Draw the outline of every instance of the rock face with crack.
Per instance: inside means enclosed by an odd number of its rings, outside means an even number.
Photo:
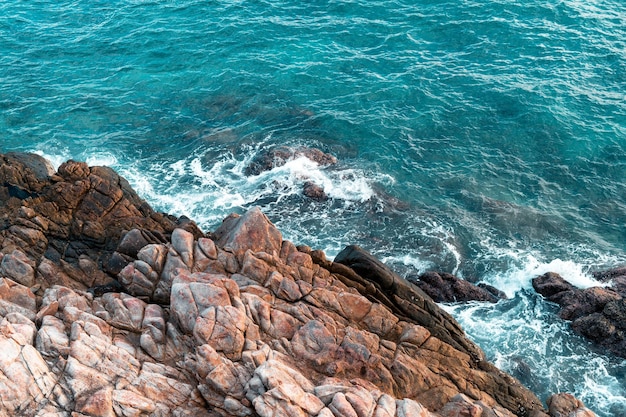
[[[41,160],[0,155],[0,370],[0,415],[43,416],[414,416],[418,417],[515,416],[577,415],[586,410],[577,400],[554,398],[548,411],[533,394],[485,360],[482,351],[464,336],[463,330],[420,289],[402,279],[365,251],[359,250],[358,262],[331,262],[320,252],[283,240],[282,235],[259,209],[228,217],[211,236],[203,235],[192,222],[155,213],[111,170],[68,161],[57,173],[49,172]]]

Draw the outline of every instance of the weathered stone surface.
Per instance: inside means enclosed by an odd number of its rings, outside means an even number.
[[[555,417],[591,417],[595,415],[591,410],[587,409],[581,401],[577,399],[572,395],[567,393],[559,393],[551,396],[547,401],[550,416]]]
[[[396,316],[400,315],[407,317],[426,328],[436,337],[458,349],[467,353],[478,361],[484,360],[482,351],[465,337],[464,332],[453,318],[437,306],[429,296],[416,286],[401,278],[380,261],[358,246],[349,246],[338,254],[330,268],[334,271],[338,271],[334,265],[343,264],[351,268],[358,275],[346,278],[357,280],[365,278],[368,282],[363,283],[365,293],[373,292],[377,298],[389,308]],[[367,284],[373,284],[373,288],[367,288]]]
[[[4,227],[0,232],[0,265],[5,262],[0,279],[0,415],[49,416],[257,416],[458,417],[480,412],[483,417],[520,415],[546,416],[540,402],[511,378],[484,361],[482,352],[467,339],[456,322],[415,286],[403,280],[365,251],[349,266],[328,261],[323,253],[283,241],[280,233],[258,209],[227,218],[211,240],[188,223],[152,212],[113,171],[70,161],[51,174],[35,160],[28,163],[0,156],[0,172],[10,185],[0,185],[0,213]],[[604,307],[607,317],[619,317],[624,309],[618,300],[607,300]],[[19,228],[10,222],[20,218]]]
[[[559,275],[555,273],[547,273],[533,279],[533,287],[548,300],[559,304],[561,308],[559,314],[562,318],[572,321],[572,329],[582,335],[616,355],[626,358],[626,335],[624,331],[626,327],[626,291],[619,292],[621,287],[595,287],[580,289],[572,285]],[[597,275],[606,279],[618,279],[622,276],[620,269]]]
[[[278,256],[282,246],[282,235],[262,212],[257,206],[241,216],[232,215],[225,219],[221,226],[214,233],[218,246],[230,249],[237,257],[241,259],[248,249],[254,253],[259,252],[264,252]]]
[[[3,317],[11,313],[19,313],[32,320],[34,320],[36,313],[36,297],[29,288],[7,278],[0,278],[0,317]]]
[[[32,261],[22,252],[16,249],[11,253],[4,255],[0,263],[0,276],[4,276],[11,279],[16,282],[25,286],[30,287],[34,285],[35,281],[35,272],[33,266],[31,265]]]

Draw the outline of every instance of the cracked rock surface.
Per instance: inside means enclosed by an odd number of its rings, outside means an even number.
[[[417,287],[402,279],[365,251],[356,247],[358,263],[328,261],[322,252],[288,242],[259,209],[228,217],[213,234],[204,234],[190,221],[156,213],[112,170],[71,161],[62,165],[56,173],[40,158],[27,154],[0,155],[0,416],[280,416],[431,417],[594,416],[580,401],[564,394],[551,397],[547,408],[516,380],[487,362],[481,350],[466,337],[457,323]]]

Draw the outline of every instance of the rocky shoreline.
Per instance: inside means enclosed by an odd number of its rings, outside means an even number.
[[[416,285],[404,280],[360,247],[348,247],[332,262],[321,252],[283,240],[282,235],[258,209],[227,217],[214,233],[204,233],[190,220],[154,212],[113,170],[68,160],[56,172],[43,158],[28,154],[0,154],[0,415],[47,416],[385,416],[583,417],[595,415],[570,394],[558,394],[547,399],[547,407],[518,381],[486,361],[482,350],[467,338],[457,322]],[[497,301],[498,294],[487,288],[489,301]]]

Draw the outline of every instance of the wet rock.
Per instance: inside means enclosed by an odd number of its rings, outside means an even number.
[[[44,180],[56,173],[50,161],[39,155],[30,153],[19,153],[13,152],[5,154],[5,156],[19,162],[24,166],[28,167],[36,179]]]
[[[303,147],[293,148],[282,146],[263,151],[257,156],[253,160],[243,171],[246,176],[258,175],[261,173],[283,165],[289,161],[294,160],[301,157],[305,157],[322,166],[327,166],[336,164],[337,160],[335,156],[322,152],[320,149]]]
[[[571,284],[558,274],[551,272],[549,272],[541,276],[534,278],[532,282],[533,288],[539,293],[545,297],[551,297],[560,293],[576,290],[576,287]]]
[[[303,194],[307,197],[317,201],[323,201],[327,199],[327,195],[322,187],[310,181],[306,181],[303,186]]]
[[[493,287],[489,286],[477,286],[465,280],[458,278],[451,274],[432,272],[426,272],[418,277],[416,280],[410,280],[414,283],[433,299],[435,302],[449,302],[482,301],[495,303],[500,299],[506,298],[505,295]]]
[[[352,245],[347,247],[336,256],[330,267],[333,272],[344,275],[351,280],[357,281],[365,279],[363,291],[371,293],[394,312],[396,316],[409,317],[417,323],[428,329],[433,335],[451,345],[455,348],[465,352],[479,361],[483,360],[483,353],[472,343],[468,343],[463,331],[453,318],[438,307],[431,298],[423,290],[400,277],[382,262],[360,247]],[[349,266],[348,271],[336,265]],[[372,288],[367,286],[373,284]]]
[[[572,321],[572,327],[577,333],[582,335],[616,355],[626,358],[626,337],[624,330],[626,319],[626,294],[620,292],[611,287],[595,287],[580,289],[567,282],[564,278],[554,273],[547,273],[533,280],[533,287],[548,300],[559,304],[561,308],[559,314],[562,318]],[[615,278],[619,274],[605,273],[605,277]]]

